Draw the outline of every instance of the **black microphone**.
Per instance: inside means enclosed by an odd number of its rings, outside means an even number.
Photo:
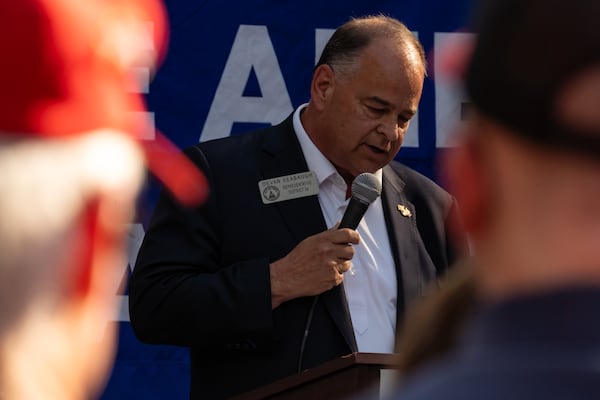
[[[367,210],[368,206],[380,196],[382,188],[381,183],[374,174],[368,173],[360,173],[353,181],[351,188],[351,198],[338,227],[339,229],[344,228],[356,229]],[[303,360],[304,352],[315,308],[320,295],[314,297],[308,314],[303,337],[301,342],[297,370],[298,373],[302,371]]]
[[[382,188],[381,183],[374,174],[368,173],[361,173],[353,180],[351,188],[351,198],[340,223],[338,228],[345,228],[356,229],[370,204],[380,196]]]

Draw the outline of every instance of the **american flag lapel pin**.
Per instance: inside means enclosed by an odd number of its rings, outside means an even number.
[[[399,204],[397,205],[397,209],[402,215],[403,216],[408,218],[412,217],[412,213],[411,212],[405,205]]]

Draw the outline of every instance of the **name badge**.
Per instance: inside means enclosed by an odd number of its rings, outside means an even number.
[[[300,173],[262,180],[258,182],[259,189],[263,203],[269,204],[318,194],[319,190],[317,178],[312,171],[309,171]]]

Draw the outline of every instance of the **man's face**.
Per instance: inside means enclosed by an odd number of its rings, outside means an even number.
[[[357,69],[345,74],[334,73],[333,84],[327,95],[323,105],[321,124],[317,141],[322,152],[342,173],[353,177],[363,172],[374,172],[387,164],[395,157],[401,146],[411,118],[415,115],[422,91],[424,72],[416,51],[411,49],[401,48],[390,40],[375,40],[359,57]]]

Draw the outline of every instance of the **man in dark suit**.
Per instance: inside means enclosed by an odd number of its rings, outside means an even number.
[[[420,296],[456,257],[448,225],[457,213],[454,198],[430,180],[394,160],[420,100],[426,65],[423,49],[412,33],[396,19],[379,16],[351,20],[336,31],[325,48],[313,76],[310,101],[278,126],[200,144],[186,150],[187,155],[204,171],[212,186],[208,202],[199,209],[182,208],[165,193],[160,199],[140,251],[130,286],[130,316],[136,335],[144,342],[189,346],[191,350],[191,398],[217,398],[231,396],[355,351],[393,353],[396,324],[400,324],[405,306]],[[357,230],[336,228],[349,201],[347,187],[359,173],[372,172],[383,185],[382,196],[371,204]]]

